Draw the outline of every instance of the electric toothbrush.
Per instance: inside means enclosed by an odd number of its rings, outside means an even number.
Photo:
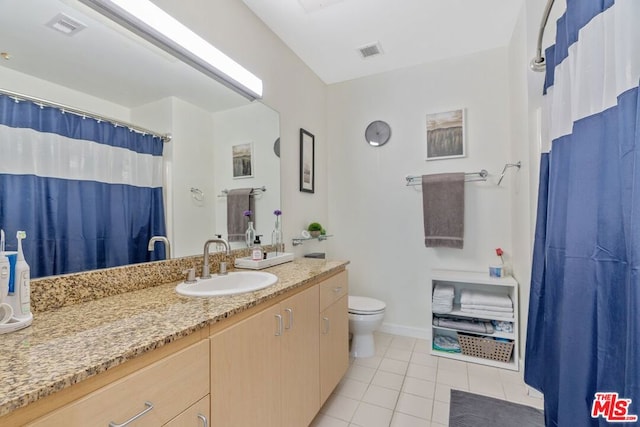
[[[14,313],[14,317],[19,320],[31,317],[30,306],[30,269],[25,259],[22,246],[22,241],[26,236],[26,231],[18,231],[16,235],[18,243],[18,250],[15,268],[14,293],[12,301],[12,305]]]

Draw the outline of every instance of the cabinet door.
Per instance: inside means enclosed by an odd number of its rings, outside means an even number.
[[[209,414],[210,396],[208,395],[203,398],[166,424],[165,427],[209,427]]]
[[[211,355],[211,426],[274,427],[281,427],[281,406],[280,383],[281,379],[280,356],[280,344],[283,332],[280,306],[274,306],[242,321],[210,337]]]
[[[139,414],[134,425],[155,427],[164,424],[208,394],[209,361],[207,341],[202,341],[140,370],[100,389],[41,418],[28,425],[41,427],[106,426],[111,422],[120,424]]]
[[[326,309],[320,315],[320,405],[324,403],[347,370],[349,362],[348,337],[348,297],[345,295]]]
[[[280,305],[282,314],[284,318],[284,333],[282,341],[282,427],[297,427],[309,425],[319,409],[319,347],[318,326],[319,296],[318,287],[314,286],[284,301]]]

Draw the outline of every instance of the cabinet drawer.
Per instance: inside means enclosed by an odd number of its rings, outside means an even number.
[[[324,310],[332,304],[348,293],[348,278],[347,271],[344,271],[320,283],[320,311]]]
[[[31,425],[40,427],[101,425],[106,426],[111,422],[121,424],[143,411],[148,410],[145,414],[139,417],[132,425],[138,426],[161,426],[209,393],[209,353],[208,340],[205,340],[144,368],[96,391],[37,420]]]
[[[209,407],[210,396],[208,395],[199,401],[166,424],[165,427],[206,427],[210,425],[209,420]]]

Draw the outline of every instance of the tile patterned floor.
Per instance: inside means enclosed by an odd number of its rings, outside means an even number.
[[[520,372],[509,371],[471,363],[462,362],[430,355],[430,341],[380,333],[376,333],[376,356],[369,358],[352,360],[348,371],[312,423],[312,427],[448,427],[450,389],[454,388],[540,408],[544,405],[542,399],[529,397]]]

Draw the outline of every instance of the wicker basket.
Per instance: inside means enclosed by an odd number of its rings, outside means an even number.
[[[509,362],[510,360],[514,345],[513,341],[507,342],[497,341],[491,338],[485,337],[479,337],[461,334],[458,334],[458,338],[460,345],[462,354],[470,356],[493,360],[503,362]]]

